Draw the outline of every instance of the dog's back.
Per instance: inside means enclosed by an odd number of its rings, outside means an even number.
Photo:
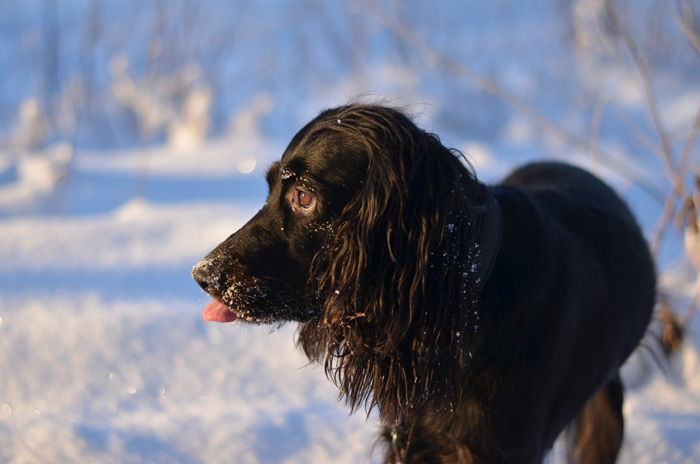
[[[630,340],[621,351],[627,352],[617,362],[622,362],[637,345],[648,324],[655,301],[656,276],[654,263],[640,228],[626,204],[608,185],[588,172],[570,165],[558,163],[533,163],[515,171],[503,181],[502,185],[515,187],[529,196],[536,208],[544,213],[540,225],[550,229],[544,234],[565,247],[560,253],[580,254],[580,259],[566,262],[574,272],[576,278],[604,293],[610,309],[604,316],[609,324],[624,321],[624,329],[619,335]],[[591,288],[582,288],[584,300],[600,295]],[[543,243],[545,254],[555,250],[552,243]]]
[[[544,437],[543,443],[523,447],[530,455],[540,455],[550,446],[562,429],[573,420],[575,453],[580,462],[614,462],[622,436],[622,392],[618,376],[619,367],[637,346],[650,320],[655,300],[655,269],[646,243],[639,227],[625,203],[603,182],[581,169],[559,163],[535,163],[517,170],[492,190],[503,210],[503,239],[492,277],[488,280],[482,299],[483,312],[489,317],[493,333],[483,343],[484,351],[505,375],[503,383],[509,390],[503,412],[511,423],[521,421],[523,427],[542,428],[532,432],[532,437]],[[524,433],[519,437],[503,437],[507,440],[527,441],[529,433]]]
[[[589,208],[604,216],[614,217],[629,222],[629,226],[640,235],[636,221],[626,205],[614,191],[597,177],[582,169],[567,164],[552,162],[541,162],[529,164],[511,173],[501,184],[515,187],[531,194],[535,197],[548,197],[553,201],[546,203],[553,208],[557,208],[556,213],[560,214],[579,206]],[[557,203],[562,200],[565,204]]]

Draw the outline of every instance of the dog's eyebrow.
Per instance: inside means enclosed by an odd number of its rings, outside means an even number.
[[[284,166],[280,171],[280,178],[283,180],[288,179],[292,177],[296,177],[296,173],[291,169],[287,166]]]
[[[299,157],[294,157],[286,162],[281,166],[280,175],[280,179],[284,180],[292,178],[299,178],[300,176],[308,174],[308,168],[306,160]]]

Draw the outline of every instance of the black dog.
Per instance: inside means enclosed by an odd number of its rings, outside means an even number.
[[[617,372],[645,333],[655,301],[655,267],[639,228],[624,202],[604,183],[580,169],[557,163],[530,164],[508,176],[500,185],[484,187],[455,151],[445,148],[436,136],[421,130],[399,111],[376,106],[351,105],[323,112],[295,136],[281,159],[268,170],[269,198],[259,213],[194,267],[193,277],[215,299],[204,311],[204,319],[225,322],[241,319],[256,323],[300,322],[299,343],[311,360],[324,360],[327,373],[339,387],[341,396],[351,408],[376,407],[384,424],[388,463],[539,463],[563,430],[569,430],[570,460],[583,463],[614,463],[623,437],[622,388]]]

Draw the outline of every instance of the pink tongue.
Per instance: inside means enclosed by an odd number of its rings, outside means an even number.
[[[222,323],[231,322],[237,320],[237,315],[232,311],[225,305],[217,300],[214,300],[206,306],[203,312],[202,316],[205,322],[214,321]]]

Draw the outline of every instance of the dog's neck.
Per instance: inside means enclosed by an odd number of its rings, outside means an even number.
[[[502,215],[500,206],[494,196],[485,185],[481,184],[481,194],[483,200],[483,209],[477,220],[476,239],[476,264],[477,266],[475,270],[477,289],[481,292],[490,274],[496,259],[500,245],[502,228]]]

